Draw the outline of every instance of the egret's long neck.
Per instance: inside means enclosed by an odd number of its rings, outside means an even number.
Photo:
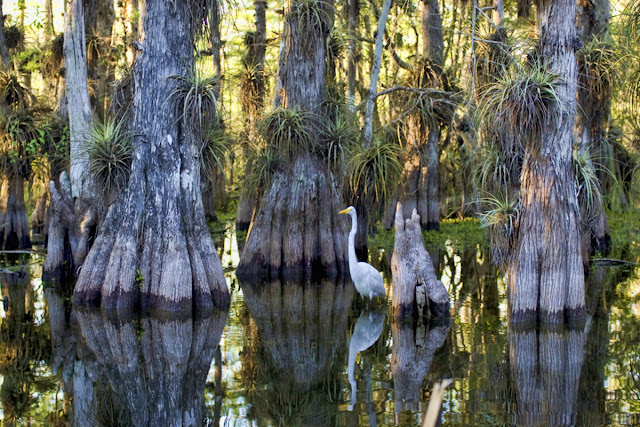
[[[348,249],[349,265],[355,267],[358,262],[356,255],[355,248],[355,238],[357,231],[357,217],[355,213],[351,214],[352,223],[352,227],[348,239]]]

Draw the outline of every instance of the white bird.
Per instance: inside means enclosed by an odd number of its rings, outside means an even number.
[[[371,300],[374,297],[385,297],[385,290],[382,277],[379,271],[369,264],[365,262],[358,262],[355,251],[355,237],[357,230],[357,214],[354,206],[350,206],[338,213],[340,214],[350,214],[352,221],[352,227],[348,239],[348,245],[349,269],[351,278],[357,290],[364,299],[367,295]]]

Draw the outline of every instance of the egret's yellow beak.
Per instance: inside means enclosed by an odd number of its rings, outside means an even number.
[[[347,208],[343,210],[337,213],[341,214],[344,214],[349,212],[350,210],[350,208]]]

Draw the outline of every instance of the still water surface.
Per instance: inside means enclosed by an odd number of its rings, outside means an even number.
[[[590,321],[581,329],[516,330],[508,326],[504,283],[481,249],[447,246],[431,253],[450,294],[455,315],[450,322],[398,322],[390,319],[388,306],[364,307],[350,282],[239,284],[232,273],[237,260],[234,235],[228,233],[222,254],[233,299],[230,311],[192,318],[144,318],[74,309],[67,298],[40,283],[41,256],[19,261],[30,265],[19,275],[0,274],[3,302],[0,330],[0,413],[4,425],[84,425],[343,426],[417,426],[421,422],[434,382],[447,378],[455,380],[445,394],[440,420],[443,425],[499,426],[504,425],[640,425],[640,285],[635,268],[602,266],[593,270],[588,281]],[[385,271],[390,294],[389,254],[378,253],[372,262]]]

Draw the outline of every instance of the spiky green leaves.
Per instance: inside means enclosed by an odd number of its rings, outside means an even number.
[[[267,115],[258,123],[258,129],[268,145],[277,151],[282,158],[288,160],[292,160],[298,152],[302,151],[309,152],[314,151],[317,141],[311,133],[313,126],[313,118],[312,113],[295,108],[286,109],[284,108],[277,108]]]
[[[514,238],[520,212],[520,206],[519,197],[511,198],[505,193],[503,197],[490,195],[489,197],[481,200],[481,202],[485,207],[484,213],[480,215],[481,225],[489,230],[492,245],[493,262],[497,265],[505,265],[508,261],[508,256],[510,252],[510,246]]]
[[[558,76],[550,72],[542,64],[534,63],[511,71],[510,73],[483,88],[480,103],[480,112],[482,117],[492,122],[496,128],[505,127],[519,137],[533,139],[529,138],[540,134],[547,121],[555,119],[549,114],[561,105],[556,89],[561,82]]]
[[[352,193],[366,202],[384,203],[391,189],[395,185],[402,171],[402,150],[400,145],[388,140],[374,137],[372,144],[368,147],[354,145],[348,165],[348,181]]]
[[[614,40],[609,36],[595,37],[581,49],[577,52],[579,88],[588,90],[594,99],[608,99],[610,91],[612,86],[618,78],[617,64],[620,59],[616,49]]]
[[[132,134],[126,131],[123,120],[108,119],[105,123],[95,123],[92,128],[85,149],[89,164],[89,173],[92,174],[97,184],[108,194],[114,191],[118,191],[125,187],[128,181],[130,173],[133,153]]]
[[[19,175],[27,179],[31,172],[31,162],[41,153],[45,136],[44,132],[37,123],[34,112],[30,109],[21,109],[0,118],[0,169],[6,174]]]
[[[22,85],[19,78],[15,73],[0,71],[0,98],[4,104],[9,106],[14,111],[27,108],[31,106],[35,100],[33,96],[29,91],[29,90]]]
[[[323,34],[328,33],[333,23],[333,17],[335,13],[334,7],[330,2],[323,0],[290,0],[290,5],[287,20],[291,25],[295,25],[300,35],[300,40],[306,53],[312,55],[314,46],[313,42],[317,37],[306,36],[312,34]]]
[[[225,131],[224,126],[218,125],[211,128],[208,134],[207,139],[201,150],[201,167],[204,176],[209,182],[214,182],[216,176],[219,171],[224,172],[225,166],[229,164],[229,154],[231,151],[231,141]]]
[[[211,127],[219,120],[216,95],[216,88],[219,84],[219,77],[214,75],[203,68],[199,67],[194,67],[193,71],[189,75],[183,76],[171,76],[177,82],[176,86],[169,96],[173,102],[180,117],[194,136],[200,140],[204,140]]]
[[[585,149],[583,150],[574,150],[573,155],[574,173],[576,184],[577,197],[582,219],[583,226],[589,224],[599,213],[598,209],[603,205],[599,178],[597,174],[595,166],[591,157],[589,150]]]

